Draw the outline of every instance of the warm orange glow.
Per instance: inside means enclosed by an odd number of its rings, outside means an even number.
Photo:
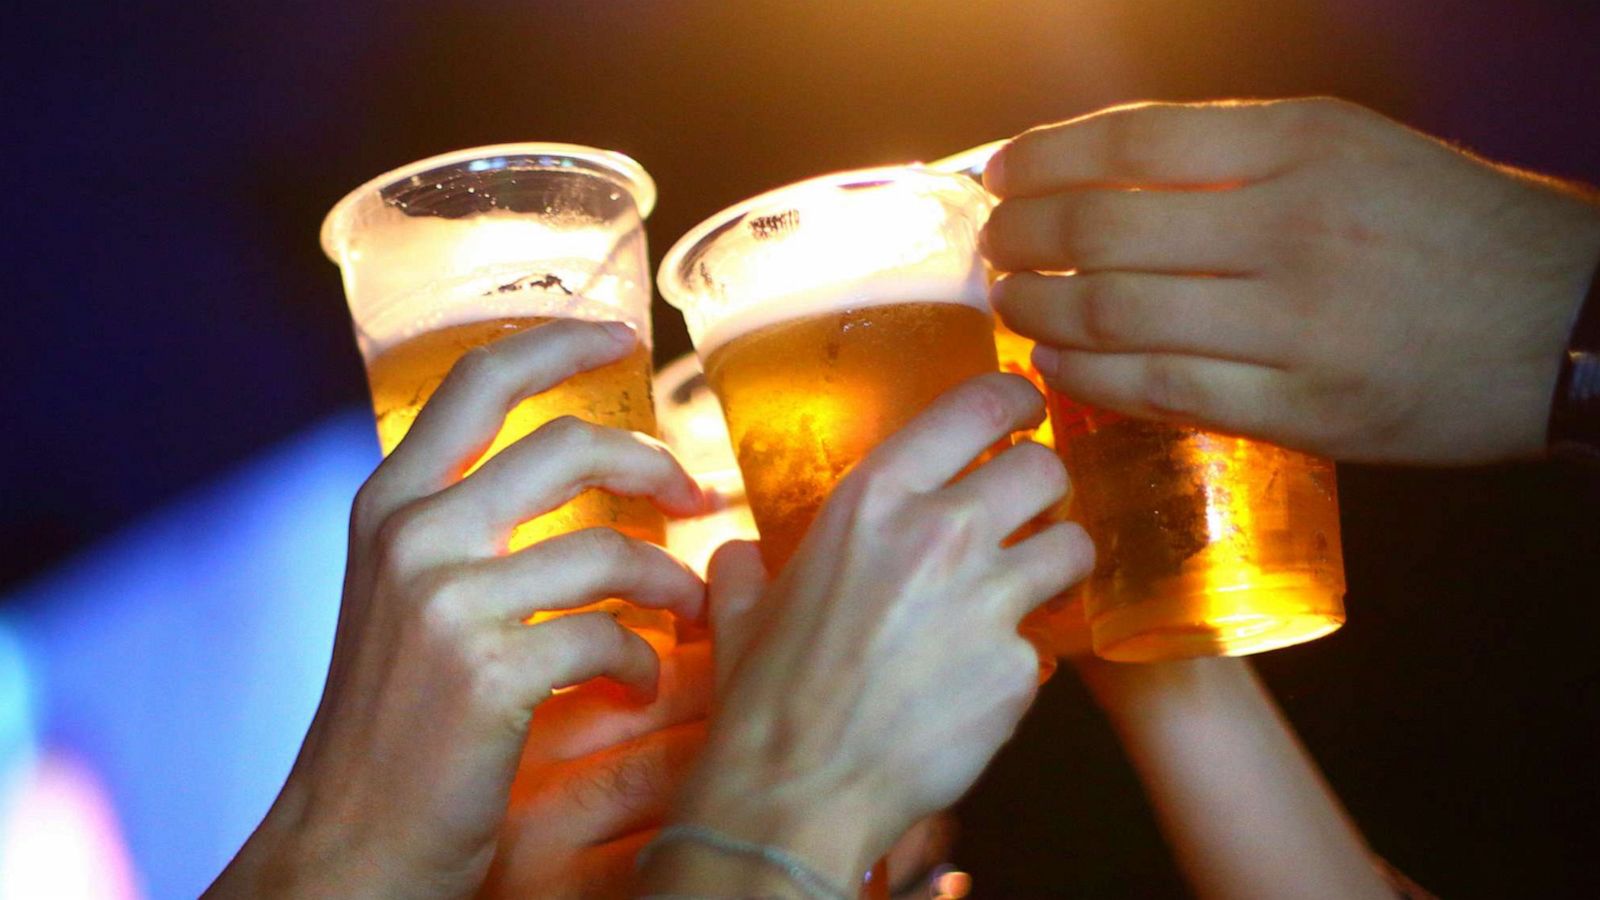
[[[1344,585],[1334,470],[1329,461],[1249,440],[1185,427],[1136,421],[1082,406],[1051,395],[1058,447],[1076,486],[1069,514],[1088,529],[1098,552],[1096,572],[1082,590],[1097,655],[1120,661],[1143,661],[1204,655],[1246,655],[1309,640],[1329,633],[1342,623]]]
[[[381,447],[388,455],[409,430],[418,413],[458,358],[470,349],[549,320],[536,318],[494,319],[423,333],[375,357],[368,367]],[[655,434],[655,419],[650,392],[648,349],[640,346],[624,360],[573,377],[554,389],[526,399],[512,409],[486,453],[467,470],[468,475],[488,459],[556,417],[571,415],[599,425]],[[635,538],[661,544],[665,538],[664,517],[645,499],[620,497],[598,490],[587,490],[561,507],[518,525],[507,537],[507,549],[510,553],[549,538],[590,527],[609,526]],[[672,646],[673,625],[669,613],[636,608],[617,600],[607,600],[591,608],[605,608],[660,648]],[[535,622],[553,617],[541,613],[528,621]]]
[[[758,534],[733,452],[721,407],[701,373],[698,358],[691,353],[668,364],[655,374],[656,412],[660,435],[679,461],[702,486],[717,492],[725,507],[710,515],[689,519],[668,520],[666,529],[667,549],[704,577],[710,557],[720,545],[731,540],[759,540]]]
[[[904,303],[817,315],[755,330],[717,349],[705,363],[708,380],[721,399],[769,567],[775,571],[789,558],[833,487],[863,456],[944,392],[971,377],[997,369],[990,319],[980,310],[959,303]]]
[[[995,327],[995,338],[1001,370],[1024,376],[1043,393],[1046,389],[1043,379],[1031,362],[1031,354],[1036,342],[1015,333],[997,320]],[[1054,432],[1048,417],[1043,423],[1025,437],[1054,448]]]

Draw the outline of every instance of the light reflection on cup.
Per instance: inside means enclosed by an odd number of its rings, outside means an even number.
[[[1138,662],[1199,656],[1252,654],[1315,639],[1336,630],[1344,621],[1344,579],[1334,467],[1328,460],[1254,441],[1186,426],[1138,421],[1080,403],[1048,388],[1051,440],[1075,484],[1063,515],[1083,524],[1097,544],[1097,570],[1073,595],[1081,596],[1096,655],[1112,660]],[[1045,387],[1030,363],[1031,343],[999,326],[996,337],[1003,365]],[[941,159],[930,166],[980,179],[988,160],[1006,141],[996,141]],[[1032,616],[1028,626],[1049,639],[1074,626],[1070,618]]]
[[[656,417],[661,437],[687,471],[703,486],[715,490],[725,506],[717,512],[696,518],[668,520],[666,527],[666,546],[669,551],[704,577],[709,559],[718,547],[731,540],[757,541],[759,537],[729,439],[721,407],[702,374],[698,357],[691,352],[674,360],[658,370],[655,376]]]
[[[372,393],[381,448],[386,455],[397,446],[434,390],[463,353],[502,337],[558,319],[628,322],[640,333],[640,345],[624,360],[575,376],[554,389],[527,398],[510,411],[488,450],[467,471],[554,418],[570,415],[601,425],[654,434],[654,412],[650,396],[650,290],[643,224],[656,199],[653,182],[636,162],[618,153],[565,144],[508,144],[459,151],[419,161],[380,176],[347,195],[328,214],[321,233],[324,251],[339,265]],[[507,553],[567,532],[601,525],[656,544],[664,539],[664,517],[645,500],[588,490],[558,508],[518,525],[509,536]],[[671,614],[608,599],[598,604],[662,650],[675,643]],[[540,613],[531,622],[560,614]]]

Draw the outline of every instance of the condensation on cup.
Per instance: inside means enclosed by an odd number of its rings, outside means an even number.
[[[1135,662],[1213,655],[1244,655],[1309,641],[1332,632],[1344,622],[1344,582],[1335,475],[1332,461],[1259,442],[1185,426],[1137,421],[1081,403],[1045,387],[1031,361],[1032,342],[999,325],[995,334],[1003,368],[1029,377],[1049,395],[1049,430],[1034,438],[1054,445],[1067,467],[1075,489],[1060,514],[1083,524],[1098,548],[1096,572],[1074,593],[1091,630],[1094,653],[1107,659]],[[941,159],[930,166],[980,179],[989,159],[1006,141],[996,141]],[[1045,610],[1029,626],[1068,643],[1075,621]]]
[[[527,143],[472,148],[422,160],[381,175],[347,195],[328,214],[321,233],[324,252],[340,266],[358,344],[366,365],[382,450],[387,455],[403,439],[421,408],[457,360],[468,351],[508,335],[560,319],[627,322],[640,334],[640,345],[624,360],[572,377],[558,387],[525,399],[510,411],[488,450],[467,471],[553,419],[570,415],[601,425],[655,434],[650,385],[650,287],[643,221],[655,203],[655,184],[637,162],[616,152],[565,144]],[[632,537],[662,544],[665,519],[647,501],[592,490],[513,529],[506,548],[509,553],[550,537],[592,527],[612,527]],[[671,615],[609,599],[599,604],[662,650],[675,642]]]

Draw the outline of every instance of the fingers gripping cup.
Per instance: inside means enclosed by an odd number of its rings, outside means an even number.
[[[529,143],[473,148],[419,161],[380,176],[344,197],[325,218],[321,246],[340,268],[372,394],[381,448],[386,455],[396,447],[453,364],[469,350],[510,334],[559,319],[628,322],[640,334],[640,345],[624,360],[578,375],[513,407],[486,453],[468,471],[554,418],[571,415],[599,425],[655,434],[655,422],[650,390],[650,294],[643,220],[655,203],[655,184],[638,164],[622,154],[574,145]],[[570,531],[602,525],[655,544],[664,542],[664,517],[645,500],[587,490],[565,504],[517,526],[509,537],[508,553]],[[610,600],[599,604],[661,649],[675,642],[671,614]]]
[[[1030,614],[1022,623],[1021,630],[1041,651],[1041,656],[1052,667],[1057,657],[1087,653],[1090,640],[1081,607],[1081,590],[1075,586]],[[993,327],[999,365],[1002,370],[1025,377],[1043,393],[1049,391],[1031,359],[1034,342],[1011,331],[997,317]],[[977,146],[927,164],[931,169],[965,176],[980,184],[988,161],[1008,140],[997,140]],[[1055,447],[1053,427],[1048,414],[1040,425],[1025,437],[1051,448]],[[1065,518],[1071,495],[1040,516],[1032,528],[1039,528]],[[986,268],[987,280],[992,283],[995,272]]]
[[[991,199],[969,179],[914,166],[846,172],[794,184],[738,204],[701,223],[668,251],[657,280],[664,298],[683,312],[708,382],[721,404],[768,569],[775,572],[789,560],[835,485],[866,454],[948,389],[972,377],[998,369],[983,266],[976,240]],[[886,878],[881,861],[868,876],[868,895],[881,895]]]
[[[1068,503],[1053,513],[1082,523],[1098,548],[1095,575],[1067,596],[1084,608],[1041,609],[1028,626],[1062,646],[1077,646],[1074,633],[1087,618],[1095,654],[1111,660],[1137,662],[1211,655],[1245,655],[1312,640],[1334,631],[1344,620],[1344,581],[1334,467],[1328,460],[1262,443],[1185,426],[1137,421],[1083,404],[1048,389],[1049,422],[1033,439],[1053,445],[1067,466],[1075,490]],[[1000,326],[995,333],[1002,366],[1044,385],[1031,360],[1032,342]],[[980,179],[989,159],[1006,141],[995,141],[934,162],[930,167]]]
[[[988,196],[969,179],[911,166],[848,172],[800,182],[741,203],[700,224],[667,252],[658,281],[666,300],[682,311],[711,386],[720,400],[769,569],[776,571],[789,559],[837,481],[867,453],[949,388],[997,366],[977,236],[990,204]]]

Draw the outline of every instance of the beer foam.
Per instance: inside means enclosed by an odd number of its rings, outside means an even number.
[[[806,291],[788,293],[776,292],[758,302],[748,304],[725,316],[703,332],[692,335],[703,359],[729,341],[768,326],[827,314],[909,302],[963,304],[989,314],[986,277],[981,267],[963,278],[934,275],[905,275],[887,274],[844,285],[830,285]]]
[[[589,321],[624,321],[633,327],[648,348],[651,344],[649,307],[623,308],[608,299],[563,292],[547,272],[518,277],[518,270],[496,274],[487,272],[462,281],[435,283],[385,299],[380,308],[356,321],[356,340],[365,360],[369,361],[396,345],[418,335],[448,327],[501,318],[568,318]]]
[[[368,359],[399,342],[429,330],[497,318],[544,316],[630,322],[648,341],[650,297],[643,230],[636,228],[585,227],[585,223],[542,220],[500,211],[459,219],[409,217],[381,205],[368,213],[362,235],[349,241],[341,267],[360,349]]]
[[[985,266],[977,251],[977,236],[993,200],[967,177],[914,165],[838,173],[805,181],[752,198],[702,222],[677,242],[664,257],[658,282],[666,301],[683,311],[688,330],[702,356],[751,329],[840,310],[906,302],[955,302],[987,311]]]

